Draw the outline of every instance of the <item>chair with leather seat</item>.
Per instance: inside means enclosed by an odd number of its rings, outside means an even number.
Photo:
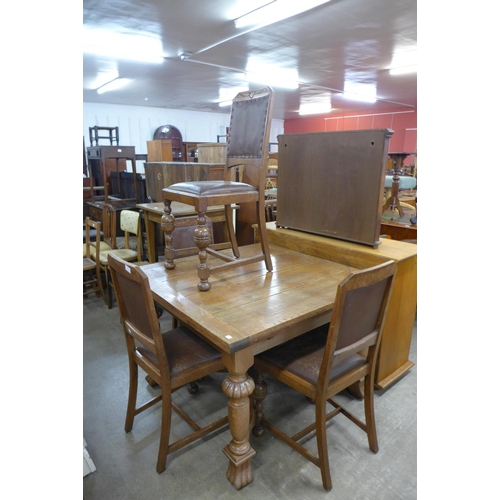
[[[232,266],[238,266],[264,260],[268,271],[273,270],[265,226],[265,187],[267,171],[269,140],[274,93],[270,86],[257,91],[242,92],[236,95],[232,104],[228,137],[224,180],[196,181],[177,183],[163,189],[165,212],[162,218],[162,228],[165,234],[165,266],[167,270],[175,268],[175,250],[172,243],[172,233],[175,227],[174,217],[171,210],[171,202],[175,201],[194,206],[198,216],[198,224],[194,239],[199,251],[198,275],[200,279],[198,286],[199,291],[208,291],[211,286],[208,279],[212,272]],[[241,259],[232,219],[232,204],[242,204],[246,207],[253,207],[248,218],[257,224],[261,248],[261,253]],[[207,207],[215,205],[224,205],[230,244],[210,244],[205,224]],[[209,267],[207,263],[207,254],[221,259],[225,262],[221,265]],[[220,252],[220,249],[232,248],[233,255]],[[238,180],[233,182],[234,175],[232,170],[238,167]]]
[[[109,265],[113,280],[128,352],[129,364],[129,393],[124,431],[131,432],[135,416],[161,401],[162,408],[160,441],[156,469],[159,474],[165,470],[168,455],[228,423],[227,415],[203,427],[199,426],[182,410],[173,402],[172,394],[182,387],[206,376],[224,369],[220,352],[187,327],[181,326],[165,333],[161,333],[153,298],[148,279],[139,266],[125,261],[109,253]],[[137,408],[138,368],[142,369],[161,389],[161,394]],[[171,444],[170,434],[172,410],[176,411],[195,431]]]
[[[350,273],[338,286],[330,323],[317,328],[256,356],[253,370],[256,384],[253,396],[255,407],[255,425],[252,433],[258,437],[262,437],[265,428],[307,459],[320,468],[324,490],[330,491],[332,487],[327,444],[326,423],[337,414],[341,413],[368,434],[369,449],[374,453],[378,452],[374,407],[374,384],[375,368],[386,311],[397,266],[393,260],[377,266]],[[315,422],[290,437],[264,417],[263,404],[267,391],[263,376],[264,372],[309,398],[315,405]],[[332,398],[337,394],[360,381],[364,379],[364,422]],[[316,434],[317,455],[298,442],[314,430]],[[334,408],[327,414],[327,403]]]
[[[83,296],[86,297],[91,293],[95,293],[97,297],[104,297],[104,293],[101,278],[101,271],[99,265],[91,256],[99,255],[101,246],[100,236],[101,232],[101,222],[94,221],[87,217],[85,225],[86,231],[86,235],[84,247],[83,266],[83,273],[84,277],[83,286]],[[94,233],[94,238],[91,237],[91,232]]]

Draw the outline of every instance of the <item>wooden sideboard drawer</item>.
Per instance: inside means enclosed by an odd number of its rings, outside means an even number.
[[[91,206],[89,206],[89,215],[91,219],[99,221],[102,219],[102,210],[98,208]]]

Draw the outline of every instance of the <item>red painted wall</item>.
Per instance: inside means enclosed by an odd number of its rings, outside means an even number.
[[[348,113],[340,115],[318,115],[284,120],[284,133],[326,132],[348,130],[359,130],[388,128],[394,131],[389,144],[389,152],[412,152],[417,150],[417,109],[405,110],[398,109],[374,113]],[[405,164],[409,165],[414,163],[414,156],[412,155],[406,158]]]

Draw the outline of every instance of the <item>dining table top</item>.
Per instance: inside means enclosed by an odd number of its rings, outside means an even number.
[[[271,244],[273,271],[267,272],[264,261],[218,271],[210,277],[211,289],[207,292],[198,291],[197,256],[176,259],[176,269],[166,270],[163,262],[140,266],[148,277],[155,300],[174,316],[194,329],[223,352],[230,354],[252,346],[255,354],[322,324],[329,322],[338,284],[355,268],[347,265],[316,257]],[[239,247],[243,258],[260,250],[260,244]]]

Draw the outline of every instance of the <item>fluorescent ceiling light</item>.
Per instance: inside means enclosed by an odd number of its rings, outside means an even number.
[[[164,60],[161,39],[151,36],[137,35],[133,33],[127,33],[117,32],[110,28],[109,30],[103,29],[95,29],[84,27],[84,45],[83,49],[84,53],[97,55],[108,58],[130,60],[141,62],[162,63]]]
[[[116,90],[128,84],[131,80],[132,79],[124,78],[116,78],[97,89],[97,93],[100,94],[110,91]]]
[[[299,111],[299,115],[323,114],[327,114],[332,111],[331,102],[331,94],[328,92],[324,93],[320,93],[313,95],[304,95],[301,101]]]
[[[412,48],[413,49],[399,49],[394,53],[392,61],[389,69],[391,75],[396,75],[417,72],[417,50]]]
[[[262,27],[295,16],[327,2],[331,0],[274,0],[266,5],[250,12],[234,20],[235,28],[256,27]]]
[[[410,65],[408,66],[404,66],[395,68],[391,68],[389,72],[392,75],[399,75],[403,74],[416,73],[417,71],[417,65]]]
[[[331,113],[332,109],[328,103],[310,103],[308,104],[300,104],[299,115],[323,114]]]
[[[294,89],[298,89],[298,74],[296,69],[289,69],[276,67],[276,65],[272,65],[253,60],[252,60],[247,63],[245,78],[249,81],[256,83],[283,88]]]
[[[298,89],[298,82],[296,81],[281,79],[278,77],[271,75],[260,74],[250,73],[246,73],[246,77],[248,81],[255,83],[277,87],[291,89]]]
[[[344,88],[343,97],[350,100],[373,103],[377,101],[376,94],[376,86],[373,84],[366,84],[346,81],[344,84]]]
[[[109,69],[99,70],[91,88],[96,89],[100,88],[107,83],[118,78],[120,74],[116,68],[107,68]]]

